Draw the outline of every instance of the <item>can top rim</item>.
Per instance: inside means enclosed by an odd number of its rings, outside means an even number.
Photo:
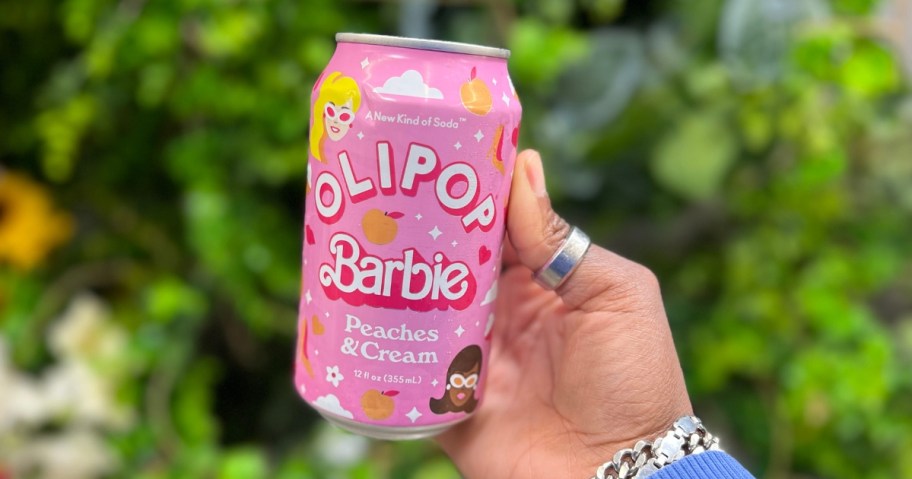
[[[409,48],[475,55],[506,59],[510,58],[510,51],[506,49],[485,46],[466,43],[405,37],[372,34],[350,33],[336,33],[336,42],[362,43]]]

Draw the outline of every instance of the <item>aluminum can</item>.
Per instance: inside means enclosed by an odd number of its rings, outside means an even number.
[[[382,439],[409,439],[434,435],[471,416],[483,398],[506,212],[522,110],[507,69],[508,50],[458,43],[373,35],[339,33],[335,53],[313,88],[305,205],[303,261],[294,382],[299,394],[327,420],[353,432]]]

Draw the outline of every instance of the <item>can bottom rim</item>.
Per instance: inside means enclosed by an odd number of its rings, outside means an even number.
[[[410,440],[427,438],[439,434],[453,426],[470,418],[472,416],[466,416],[450,423],[436,425],[409,427],[383,426],[360,423],[322,410],[318,408],[314,408],[322,417],[331,423],[341,428],[353,433],[377,439],[386,440]]]

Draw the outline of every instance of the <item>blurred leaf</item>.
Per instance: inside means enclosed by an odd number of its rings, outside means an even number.
[[[215,57],[227,57],[241,54],[256,41],[264,29],[262,17],[253,9],[225,8],[218,10],[209,18],[199,25],[200,43],[203,50],[209,55]]]
[[[174,79],[174,72],[172,66],[167,63],[152,63],[141,70],[139,84],[137,90],[137,99],[140,104],[147,107],[157,107],[162,103]]]
[[[63,19],[63,25],[68,36],[74,40],[83,43],[90,38],[98,21],[108,2],[104,0],[65,0],[60,6]]]
[[[737,145],[721,114],[712,111],[687,118],[660,141],[651,163],[652,170],[658,182],[666,188],[690,200],[705,200],[717,194],[725,175],[734,161]]]
[[[335,45],[333,41],[323,37],[309,36],[302,39],[298,51],[298,58],[306,68],[313,72],[320,72],[330,59],[335,49]]]
[[[218,366],[211,361],[198,360],[191,366],[182,379],[176,391],[174,401],[174,420],[183,440],[192,445],[204,444],[213,440],[218,432],[218,422],[212,411],[213,397],[213,386],[218,373]],[[241,459],[249,457],[242,452],[238,453]]]
[[[640,85],[645,73],[646,54],[640,36],[632,31],[604,29],[593,33],[586,38],[587,50],[581,58],[568,64],[559,77],[556,88],[560,93],[553,101],[552,110],[539,127],[541,138],[561,147],[561,154],[570,157],[578,157],[585,154],[587,141],[583,136],[600,134],[605,125],[615,118],[628,104]]]
[[[794,44],[790,46],[792,63],[800,69],[809,73],[819,80],[835,81],[840,60],[851,47],[853,39],[853,31],[844,25],[836,24],[821,28],[808,29],[798,36]]]
[[[36,127],[43,140],[44,152],[42,165],[46,175],[53,180],[60,181],[68,179],[72,172],[82,138],[97,113],[97,103],[92,96],[83,94],[72,98],[58,108],[46,111],[37,116]]]
[[[174,53],[180,45],[180,30],[179,19],[164,12],[147,13],[139,17],[131,29],[130,33],[133,37],[139,51],[144,58],[165,57]]]
[[[313,468],[307,461],[301,458],[295,457],[292,455],[281,467],[275,476],[275,479],[317,479],[317,476],[314,475]]]
[[[234,449],[227,453],[221,465],[217,478],[222,479],[264,479],[269,477],[268,469],[266,461],[261,451],[251,448]]]
[[[749,107],[743,110],[739,116],[740,124],[740,128],[744,137],[745,145],[749,151],[758,152],[769,145],[774,136],[774,123],[775,119],[762,110]]]
[[[426,463],[421,466],[411,475],[411,479],[459,479],[461,476],[449,460],[442,459],[438,459]]]
[[[348,470],[345,477],[353,479],[371,479],[379,476],[379,474],[377,466],[365,461]]]
[[[37,276],[23,276],[17,272],[0,270],[0,336],[11,353],[14,362],[19,365],[33,367],[39,358],[45,353],[41,339],[41,325],[34,321],[34,313],[37,308],[42,295],[44,285]]]
[[[642,37],[634,31],[604,28],[587,35],[587,51],[579,60],[569,63],[560,75],[554,88],[558,93],[548,100],[552,106],[539,123],[530,127],[544,156],[557,158],[574,167],[554,169],[547,173],[553,178],[551,186],[571,197],[583,200],[590,199],[602,189],[604,183],[582,162],[594,144],[605,139],[605,129],[629,104],[645,81],[647,58]]]
[[[881,3],[881,0],[830,0],[836,12],[854,15],[862,15],[870,13],[877,6]]]
[[[583,6],[589,14],[592,19],[597,22],[608,22],[617,18],[622,13],[625,4],[624,0],[583,0]]]
[[[900,71],[896,61],[888,50],[882,46],[872,41],[860,41],[854,45],[851,53],[843,63],[840,70],[841,82],[849,92],[862,96],[875,96],[885,94],[896,90],[900,84]]]
[[[587,44],[583,35],[570,29],[557,27],[550,27],[532,19],[516,21],[510,34],[509,45],[512,52],[511,59],[511,72],[518,83],[522,82],[534,87],[545,88],[555,81],[565,65],[572,63],[582,58],[588,50]]]
[[[848,166],[848,159],[843,156],[841,152],[837,151],[810,156],[804,159],[797,168],[796,175],[794,181],[801,184],[805,188],[819,185],[833,180],[842,176]]]
[[[781,74],[796,26],[803,22],[811,20],[821,20],[827,16],[828,10],[824,0],[727,0],[720,20],[718,41],[721,55],[728,65],[735,79],[747,85],[763,84],[778,78]]]
[[[145,300],[145,308],[152,319],[165,323],[184,318],[200,318],[206,313],[208,304],[205,297],[198,291],[176,278],[171,277],[152,282],[147,289]]]
[[[569,21],[574,12],[574,4],[561,0],[529,0],[528,2],[531,11],[534,15],[543,19],[547,22],[557,24],[564,24]]]

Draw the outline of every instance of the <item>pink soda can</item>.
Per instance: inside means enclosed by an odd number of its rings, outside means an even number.
[[[507,206],[522,110],[507,69],[508,50],[467,44],[375,35],[339,33],[335,53],[313,88],[306,191],[302,281],[294,380],[299,394],[327,420],[355,433],[383,439],[409,439],[434,435],[471,416],[483,398]]]

